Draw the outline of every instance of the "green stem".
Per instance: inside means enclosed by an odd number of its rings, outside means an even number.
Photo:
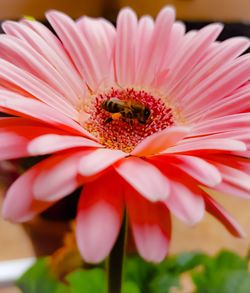
[[[108,262],[108,293],[121,293],[122,291],[123,268],[123,265],[125,257],[125,246],[126,242],[127,226],[127,219],[126,214],[125,212],[123,222],[120,230],[119,235],[113,248],[110,254]]]

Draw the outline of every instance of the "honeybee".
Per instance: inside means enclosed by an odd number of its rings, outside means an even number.
[[[151,113],[149,108],[135,101],[131,100],[126,101],[118,99],[119,98],[112,98],[102,103],[102,108],[108,112],[112,114],[111,115],[108,119],[107,117],[106,123],[114,121],[112,120],[117,120],[121,118],[126,119],[130,119],[128,120],[133,121],[135,119],[141,124],[146,124]]]

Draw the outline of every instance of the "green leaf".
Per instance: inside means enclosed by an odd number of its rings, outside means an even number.
[[[123,285],[123,288],[122,293],[141,293],[141,292],[137,284],[131,281],[125,281]]]
[[[174,287],[179,287],[179,277],[178,275],[170,274],[165,273],[165,274],[157,276],[151,281],[149,287],[150,293],[168,293],[171,288]]]
[[[66,276],[66,280],[69,282],[70,292],[71,293],[93,293],[97,292],[100,293],[104,293],[106,288],[106,285],[105,274],[103,270],[99,268],[93,268],[95,269],[85,270],[78,270]]]
[[[198,252],[186,252],[184,253],[180,253],[179,255],[170,257],[166,259],[163,263],[159,264],[159,269],[162,270],[170,272],[175,274],[179,274],[190,270],[198,266],[206,263],[208,259],[208,258],[205,254]]]
[[[229,272],[227,275],[225,280],[224,285],[222,288],[222,292],[231,293],[239,292],[240,293],[249,293],[250,291],[250,273],[246,271],[240,270],[235,270],[237,271]]]
[[[249,284],[249,273],[247,271],[247,260],[236,254],[232,252],[228,251],[223,251],[214,257],[208,258],[201,270],[192,272],[192,277],[197,289],[197,292],[208,293],[219,293],[250,292],[249,286],[247,291],[243,291]]]
[[[140,258],[136,256],[129,256],[131,257],[127,257],[125,264],[125,280],[130,281],[136,284],[141,291],[142,292],[148,292],[148,288],[149,280],[150,280],[154,277],[157,272],[156,267],[157,269],[157,266],[146,262]]]
[[[50,292],[57,293],[67,293],[69,292],[67,288],[64,284],[58,282],[53,276],[50,272],[49,269],[46,258],[40,258],[17,282],[17,286],[23,291],[21,292],[30,293],[46,293]]]
[[[232,252],[228,251],[221,251],[215,258],[214,266],[218,269],[223,268],[232,269],[230,270],[237,269],[247,269],[248,264],[246,259]]]

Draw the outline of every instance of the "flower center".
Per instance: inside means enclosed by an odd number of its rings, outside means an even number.
[[[96,136],[101,143],[111,149],[119,149],[125,152],[131,152],[138,143],[148,136],[156,132],[158,132],[174,124],[173,110],[165,104],[161,97],[156,97],[149,93],[143,90],[127,89],[116,89],[112,88],[110,91],[98,95],[94,97],[88,110],[89,116],[88,120],[82,126],[95,136]]]

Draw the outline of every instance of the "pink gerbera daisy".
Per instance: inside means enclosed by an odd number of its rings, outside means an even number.
[[[0,119],[0,156],[2,160],[31,156],[50,155],[19,177],[8,190],[3,207],[3,216],[16,222],[28,220],[84,184],[76,218],[76,233],[78,245],[83,258],[88,262],[94,263],[102,261],[110,252],[117,238],[126,208],[138,253],[146,260],[156,262],[162,261],[167,254],[171,235],[170,212],[185,222],[193,225],[201,220],[206,210],[222,222],[233,235],[242,237],[242,232],[237,224],[207,192],[212,189],[247,198],[250,192],[249,161],[250,131],[250,103],[250,58],[248,54],[240,56],[250,44],[246,38],[238,37],[222,42],[215,41],[222,29],[222,24],[211,24],[198,31],[185,32],[185,26],[180,22],[176,22],[173,8],[166,7],[160,12],[154,22],[150,16],[144,16],[138,20],[134,12],[127,8],[120,11],[116,28],[106,20],[83,17],[74,21],[62,12],[53,11],[47,12],[47,18],[57,36],[39,22],[25,19],[18,22],[8,21],[3,24],[4,33],[0,37],[0,110],[15,116]]]

